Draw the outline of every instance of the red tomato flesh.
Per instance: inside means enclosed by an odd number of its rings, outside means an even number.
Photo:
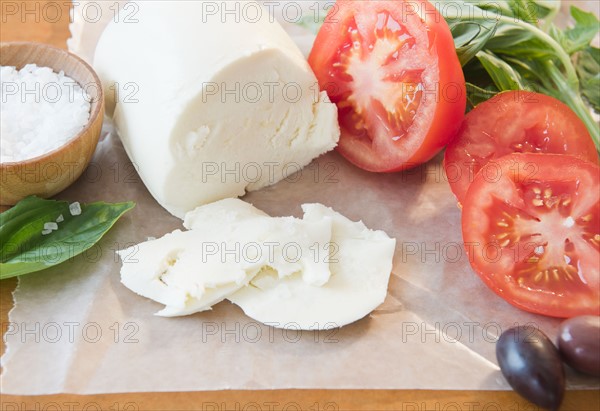
[[[569,156],[549,154],[512,154],[487,163],[476,176],[465,197],[462,218],[463,239],[472,267],[489,287],[508,302],[527,311],[557,317],[569,317],[588,314],[600,316],[600,169],[594,164]]]
[[[444,19],[431,4],[425,1],[358,1],[338,0],[331,9],[317,37],[308,60],[317,77],[321,90],[326,90],[331,100],[337,105],[341,132],[338,150],[348,160],[363,169],[378,172],[391,172],[415,166],[428,160],[441,150],[455,134],[463,118],[466,105],[465,82],[450,31]]]
[[[464,200],[468,187],[479,170],[490,160],[512,153],[543,153],[568,154],[598,164],[598,155],[592,139],[585,125],[571,109],[557,99],[542,94],[525,91],[510,91],[499,94],[479,105],[466,115],[457,137],[447,146],[444,162],[447,178],[453,192],[461,204]]]

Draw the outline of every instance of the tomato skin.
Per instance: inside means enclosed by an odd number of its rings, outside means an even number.
[[[481,169],[468,189],[463,208],[462,221],[463,238],[471,266],[488,287],[509,303],[523,310],[544,315],[563,318],[581,315],[600,315],[600,256],[598,244],[600,239],[600,169],[596,165],[570,156],[550,154],[512,154],[489,162]],[[552,188],[560,194],[557,206],[541,206],[542,201],[529,195],[531,186],[535,190],[538,186]],[[562,258],[562,266],[545,264],[555,256]],[[511,228],[503,229],[506,219],[510,214]],[[569,268],[572,276],[567,280],[565,267]],[[502,244],[510,238],[510,246]],[[571,263],[578,268],[567,266]]]
[[[466,92],[464,75],[454,47],[454,42],[448,25],[433,5],[423,0],[367,1],[337,0],[335,6],[331,8],[323,25],[318,34],[308,60],[317,77],[321,89],[328,91],[342,82],[331,73],[336,53],[344,43],[344,36],[347,31],[347,21],[358,15],[369,17],[383,10],[388,12],[400,21],[410,15],[418,15],[430,41],[428,60],[425,65],[437,65],[437,81],[425,85],[426,94],[436,102],[427,107],[428,114],[420,106],[415,116],[428,117],[427,124],[411,124],[406,135],[401,138],[409,140],[404,146],[402,142],[387,143],[386,150],[366,143],[354,135],[340,119],[341,135],[337,150],[348,160],[360,168],[374,172],[395,172],[414,167],[429,160],[442,150],[455,135],[463,119],[466,106]],[[343,118],[340,103],[330,94],[331,100],[338,104],[339,118]],[[373,131],[365,131],[373,141]],[[386,136],[391,140],[393,135]]]
[[[489,100],[480,104],[467,114],[455,138],[446,149],[444,160],[444,166],[451,188],[459,203],[463,202],[468,188],[474,177],[487,161],[515,152],[529,152],[571,155],[598,165],[599,161],[594,143],[584,123],[568,106],[553,97],[528,91],[506,91],[498,94]]]

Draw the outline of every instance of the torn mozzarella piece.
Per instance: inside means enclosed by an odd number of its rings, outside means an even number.
[[[269,217],[267,214],[247,202],[237,199],[229,198],[199,207],[194,210],[187,213],[184,219],[184,227],[189,230],[221,230],[235,227],[236,224],[253,219],[257,217]]]
[[[304,218],[284,217],[271,217],[240,199],[226,199],[196,209],[186,215],[185,226],[190,230],[184,232],[177,230],[159,239],[145,242],[119,253],[123,261],[121,275],[123,284],[135,292],[166,305],[157,315],[170,316],[186,315],[205,310],[226,298],[238,305],[252,318],[274,327],[289,327],[316,330],[343,326],[364,317],[384,301],[392,265],[395,242],[383,232],[370,230],[361,222],[353,222],[331,209],[319,204],[303,204]]]
[[[121,280],[123,284],[136,293],[166,305],[164,309],[156,314],[166,316],[183,315],[205,310],[224,299],[228,294],[242,286],[260,270],[260,266],[250,264],[244,267],[227,260],[218,261],[214,258],[209,258],[202,255],[203,248],[212,250],[212,242],[192,231],[182,232],[177,230],[159,239],[148,241],[118,252],[122,259]]]
[[[395,245],[395,240],[390,238],[382,231],[369,230],[362,222],[353,222],[335,211],[320,204],[307,204],[303,206],[304,213],[304,221],[318,221],[326,217],[332,218],[332,226],[331,247],[325,257],[330,266],[331,278],[325,285],[318,287],[308,284],[298,275],[278,279],[270,271],[263,271],[251,280],[248,287],[244,287],[227,299],[240,306],[249,317],[269,325],[280,328],[290,327],[310,330],[340,327],[363,318],[384,301],[390,276]]]
[[[339,136],[336,106],[328,101],[325,92],[319,92],[317,80],[299,49],[276,21],[270,21],[267,11],[262,13],[257,21],[206,15],[204,1],[136,1],[136,24],[111,22],[105,29],[96,48],[94,66],[105,88],[107,114],[112,117],[125,148],[146,186],[158,202],[178,218],[198,206],[229,197],[236,197],[275,183],[304,167],[313,159],[336,146]]]
[[[185,232],[177,230],[159,239],[145,242],[119,252],[122,259],[121,279],[124,285],[141,295],[166,305],[157,315],[168,316],[186,315],[206,310],[248,283],[255,275],[267,270],[280,278],[298,274],[308,283],[317,286],[324,284],[329,280],[330,272],[326,262],[308,258],[314,244],[329,243],[332,229],[329,216],[309,222],[290,217],[272,218],[243,201],[229,199],[202,207],[190,214],[186,220],[193,229]]]

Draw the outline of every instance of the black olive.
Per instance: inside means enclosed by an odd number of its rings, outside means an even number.
[[[496,355],[502,373],[512,388],[526,399],[539,406],[553,410],[558,410],[563,398],[565,389],[565,375],[559,352],[548,337],[537,328],[532,326],[519,326],[506,330],[500,337],[496,346]]]
[[[600,316],[587,315],[572,318],[563,322],[559,328],[558,347],[565,362],[573,368],[584,373],[596,376],[600,376]]]

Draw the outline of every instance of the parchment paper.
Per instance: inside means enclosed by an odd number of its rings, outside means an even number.
[[[163,306],[135,294],[120,284],[119,271],[121,264],[114,251],[182,227],[181,222],[162,209],[146,191],[115,134],[105,134],[89,169],[77,183],[57,197],[74,201],[137,201],[137,208],[123,217],[95,248],[61,265],[20,279],[5,336],[7,351],[2,360],[1,388],[4,394],[101,393],[147,391],[180,391],[234,389],[327,388],[509,390],[495,362],[495,342],[501,331],[516,324],[533,323],[555,339],[559,321],[517,310],[490,291],[472,271],[461,244],[460,213],[445,179],[439,158],[423,166],[401,174],[381,175],[360,171],[333,152],[323,156],[302,171],[276,185],[247,195],[244,199],[273,215],[301,215],[300,204],[318,201],[355,220],[362,219],[369,228],[382,229],[398,240],[386,302],[368,317],[336,331],[316,332],[273,329],[247,318],[238,307],[223,301],[213,311],[180,318],[162,318],[151,315]],[[599,380],[568,371],[569,388],[599,388]]]
[[[162,305],[136,295],[119,283],[120,264],[113,251],[181,227],[181,222],[162,209],[142,186],[119,141],[112,134],[101,142],[90,169],[77,183],[58,197],[82,202],[135,200],[138,207],[125,216],[91,252],[56,267],[20,278],[6,338],[8,350],[3,358],[2,393],[12,394],[91,393],[236,389],[303,388],[509,389],[497,368],[494,353],[494,342],[501,331],[513,325],[532,322],[554,338],[559,321],[521,312],[488,290],[470,268],[461,244],[460,215],[437,160],[404,174],[378,175],[360,171],[333,152],[320,158],[303,171],[278,184],[246,196],[245,200],[274,215],[301,215],[300,206],[303,202],[323,202],[353,219],[361,219],[371,228],[382,229],[399,240],[386,302],[366,319],[338,330],[317,333],[272,329],[247,318],[238,307],[223,301],[213,311],[180,318],[160,318],[153,315]],[[570,387],[598,387],[598,381],[571,374]]]

